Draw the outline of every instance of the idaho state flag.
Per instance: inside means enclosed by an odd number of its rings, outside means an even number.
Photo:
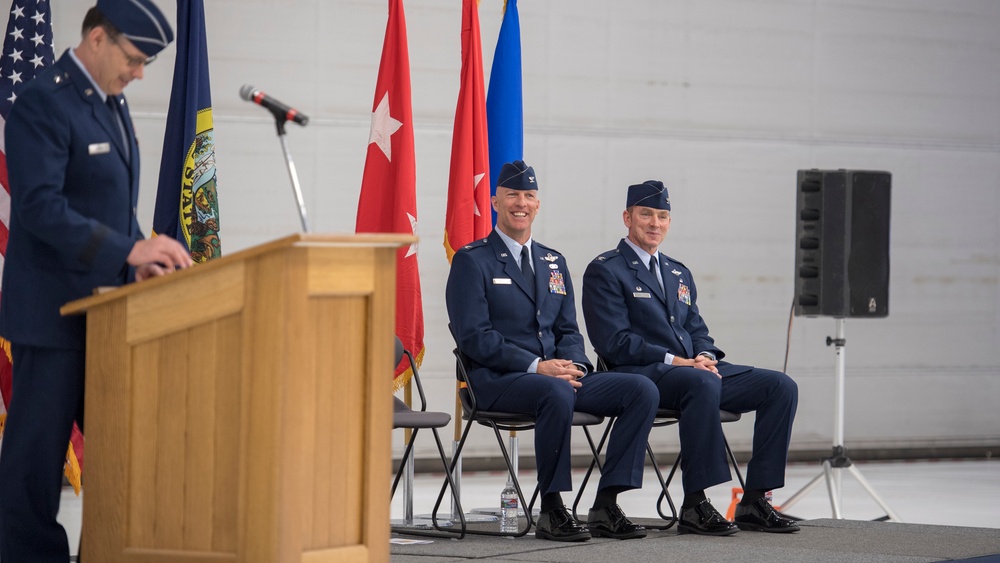
[[[461,80],[454,124],[446,217],[444,244],[449,262],[457,250],[477,239],[486,237],[492,228],[492,218],[490,210],[489,165],[489,152],[484,90],[478,5],[472,0],[463,0],[462,39],[462,59]]]
[[[356,220],[356,233],[395,233],[416,234],[417,219],[415,185],[415,164],[408,51],[405,21],[402,0],[388,0],[388,20],[372,110],[370,135]],[[397,251],[396,332],[405,348],[413,354],[419,368],[424,354],[424,332],[421,294],[417,258],[417,245],[413,244]],[[400,389],[412,375],[411,367],[400,370],[398,365],[393,388]]]
[[[221,255],[216,177],[214,135],[203,0],[177,0],[177,50],[172,89],[168,111],[153,224],[154,233],[167,235],[185,244],[195,262],[204,262]]]

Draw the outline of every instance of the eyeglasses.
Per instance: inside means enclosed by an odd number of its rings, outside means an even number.
[[[117,38],[111,40],[121,51],[125,56],[129,67],[133,68],[137,68],[141,66],[147,66],[156,60],[156,55],[147,58],[131,56],[119,42]]]

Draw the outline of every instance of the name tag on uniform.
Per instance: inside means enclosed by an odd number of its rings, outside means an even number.
[[[94,155],[105,154],[110,152],[110,143],[106,142],[101,143],[93,143],[88,146],[88,151],[89,155]]]
[[[649,293],[637,292],[633,292],[633,296],[636,298],[651,298],[651,294]]]
[[[510,278],[493,278],[493,284],[498,285],[510,285],[512,282]]]

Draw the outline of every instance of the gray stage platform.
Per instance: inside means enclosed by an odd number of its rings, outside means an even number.
[[[993,529],[843,520],[819,519],[802,522],[802,531],[794,534],[767,534],[742,531],[734,536],[718,538],[676,534],[675,528],[664,532],[651,531],[646,539],[625,541],[597,539],[571,545],[535,539],[532,535],[514,539],[467,535],[462,541],[436,539],[429,545],[392,545],[392,563],[446,563],[467,560],[503,562],[562,562],[587,563],[670,562],[811,563],[816,562],[859,563],[880,562],[911,563],[974,559],[975,563],[1000,562],[1000,530]],[[394,538],[421,539],[413,536],[392,534]]]

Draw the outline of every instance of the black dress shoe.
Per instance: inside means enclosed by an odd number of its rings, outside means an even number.
[[[597,537],[607,537],[617,539],[625,539],[642,538],[647,535],[644,527],[633,523],[629,520],[617,504],[613,504],[601,509],[591,509],[588,514],[587,526],[592,536]]]
[[[750,505],[737,504],[735,511],[734,523],[741,529],[777,533],[788,533],[800,531],[799,525],[793,520],[780,515],[765,499],[759,499]]]
[[[568,542],[585,541],[591,539],[591,535],[587,527],[575,520],[564,505],[540,514],[537,523],[535,537],[543,539]]]
[[[678,534],[695,534],[715,536],[727,536],[738,532],[739,528],[727,520],[712,506],[707,498],[692,508],[682,508],[678,526]]]

